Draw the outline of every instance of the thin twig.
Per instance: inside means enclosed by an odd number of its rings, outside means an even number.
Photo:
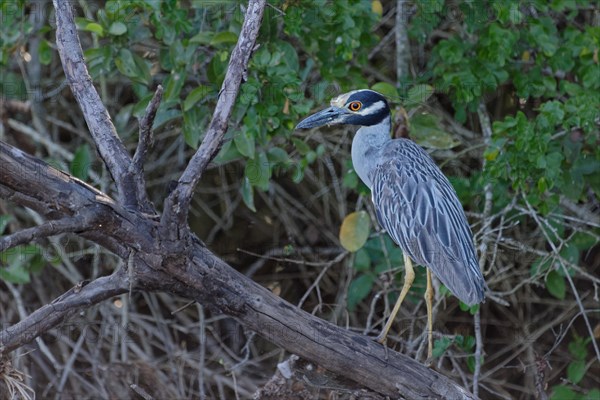
[[[153,397],[142,388],[136,384],[132,384],[131,383],[130,388],[139,395],[145,400],[154,400],[154,397]]]
[[[484,209],[482,214],[483,228],[483,233],[480,248],[480,254],[479,265],[481,270],[485,270],[485,262],[487,258],[488,244],[490,237],[491,221],[490,216],[492,208],[492,202],[493,196],[491,183],[486,183],[484,187],[484,197],[485,195]],[[481,331],[481,315],[480,317],[481,308],[479,308],[474,316],[474,329],[476,342],[475,355],[475,366],[473,376],[473,394],[478,397],[479,388],[478,386],[481,369],[481,360],[483,352],[483,341]],[[490,142],[492,134],[490,119],[483,101],[480,101],[478,109],[478,115],[484,139],[484,143],[488,146]],[[485,157],[483,160],[483,168],[485,168]]]
[[[401,83],[402,79],[408,76],[410,56],[410,46],[408,38],[407,26],[408,20],[407,16],[408,6],[408,2],[405,0],[397,0],[396,5],[395,33],[396,51],[396,81],[398,85]]]
[[[566,264],[562,262],[559,257],[559,264],[563,271],[564,275],[569,283],[577,304],[581,312],[587,329],[598,361],[600,361],[600,350],[597,342],[595,339],[594,332],[581,299],[567,268]],[[554,242],[549,236],[545,227],[540,220],[537,214],[528,201],[526,195],[521,195],[530,212],[531,217],[534,219],[554,253],[558,255],[559,251]]]
[[[35,239],[44,238],[68,232],[82,232],[90,228],[90,224],[85,222],[85,219],[81,214],[74,217],[68,217],[58,220],[49,221],[36,227],[27,228],[10,235],[0,238],[0,252],[19,245],[29,243]]]
[[[156,90],[153,97],[146,108],[144,115],[139,121],[139,137],[137,147],[133,157],[133,161],[130,165],[130,171],[133,175],[134,180],[137,187],[136,192],[138,196],[137,205],[145,212],[152,212],[152,207],[147,197],[145,180],[144,175],[144,163],[147,152],[153,143],[152,129],[158,108],[162,99],[163,89],[160,84]]]
[[[88,307],[92,304],[96,304],[114,296],[128,291],[129,287],[128,280],[123,269],[119,269],[111,275],[99,278],[87,284],[83,283],[71,289],[48,304],[40,308],[18,323],[0,331],[0,356],[7,354],[59,324],[71,315],[84,307]]]

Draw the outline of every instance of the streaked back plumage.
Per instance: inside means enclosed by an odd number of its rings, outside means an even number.
[[[427,153],[419,146],[407,139],[394,139],[381,149],[378,157],[381,161],[372,173],[372,196],[379,222],[402,249],[407,254],[417,263],[429,268],[455,296],[467,304],[472,305],[483,301],[485,283],[478,264],[471,231],[456,193],[448,180]]]

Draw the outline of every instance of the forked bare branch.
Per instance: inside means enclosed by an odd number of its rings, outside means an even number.
[[[222,143],[241,83],[245,76],[248,63],[254,49],[261,23],[265,5],[265,0],[250,0],[237,43],[232,52],[226,74],[219,95],[213,116],[201,145],[196,152],[178,181],[177,185],[165,202],[161,224],[164,233],[169,235],[172,241],[179,239],[179,231],[187,226],[187,219],[190,202],[195,188],[208,164],[216,155]]]

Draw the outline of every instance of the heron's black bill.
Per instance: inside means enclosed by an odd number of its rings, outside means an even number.
[[[344,109],[332,106],[328,108],[314,114],[308,117],[299,123],[296,127],[296,129],[308,129],[337,123],[339,121],[339,117],[345,113]]]

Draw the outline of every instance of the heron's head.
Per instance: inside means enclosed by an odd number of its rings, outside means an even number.
[[[330,103],[331,106],[306,118],[297,125],[296,129],[305,129],[318,127],[326,125],[339,125],[344,124],[348,125],[369,126],[377,125],[383,122],[388,122],[390,117],[390,111],[389,106],[385,97],[379,93],[368,89],[362,89],[340,95],[332,99]]]

